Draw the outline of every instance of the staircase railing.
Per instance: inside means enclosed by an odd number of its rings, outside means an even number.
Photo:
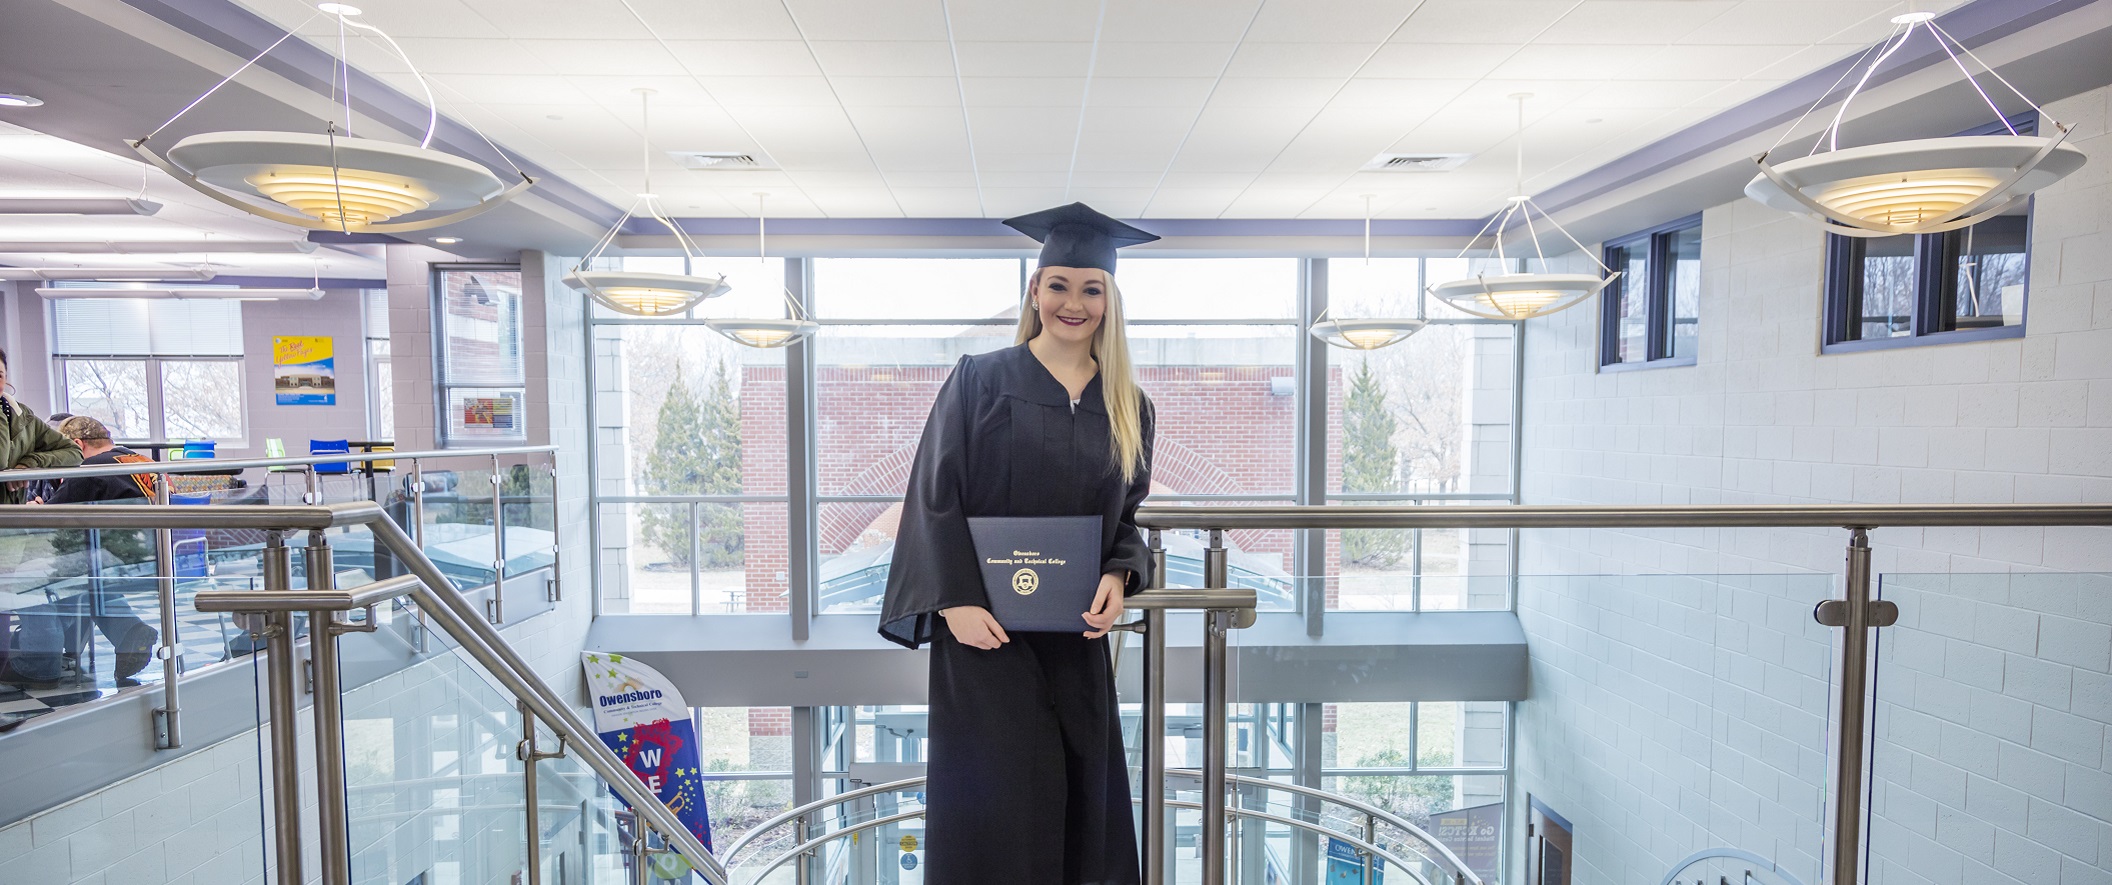
[[[478,609],[462,596],[418,545],[372,501],[315,506],[281,507],[174,508],[147,505],[0,507],[0,528],[143,529],[247,528],[266,531],[263,591],[200,591],[195,598],[199,611],[232,613],[243,626],[266,640],[264,661],[270,714],[270,752],[276,880],[281,885],[303,885],[300,813],[299,679],[295,615],[307,614],[312,678],[321,883],[347,885],[351,882],[339,635],[375,630],[374,608],[402,597],[481,666],[532,715],[523,729],[531,736],[538,719],[636,811],[642,822],[633,870],[643,873],[648,829],[713,885],[726,885],[725,869],[602,741],[592,727],[537,674]],[[326,530],[362,526],[402,562],[409,574],[342,589],[335,587]],[[535,796],[526,802],[529,824],[527,885],[540,885]],[[306,532],[307,587],[294,587],[290,536]],[[542,754],[528,737],[524,747],[533,784],[533,760]],[[364,621],[348,621],[341,614],[366,609]]]

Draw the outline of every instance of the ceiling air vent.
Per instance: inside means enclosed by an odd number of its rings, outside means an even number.
[[[674,151],[669,154],[685,168],[698,171],[749,171],[775,168],[768,158],[758,153],[747,152],[691,151]]]
[[[1361,171],[1396,172],[1442,172],[1457,168],[1471,158],[1471,154],[1457,153],[1423,153],[1419,154],[1381,154],[1363,166]]]

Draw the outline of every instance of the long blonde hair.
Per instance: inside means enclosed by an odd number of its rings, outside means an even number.
[[[1097,363],[1104,404],[1110,423],[1111,462],[1119,466],[1124,483],[1134,481],[1146,458],[1142,435],[1142,395],[1136,380],[1127,338],[1120,291],[1110,273],[1108,279],[1108,298],[1101,324],[1094,338],[1091,352]],[[1042,333],[1043,327],[1032,297],[1040,282],[1042,272],[1038,268],[1030,278],[1021,308],[1015,344],[1024,344]]]

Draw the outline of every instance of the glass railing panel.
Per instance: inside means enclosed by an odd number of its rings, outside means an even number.
[[[489,682],[489,676],[441,633],[431,635],[431,657],[344,693],[344,727],[352,881],[388,885],[421,880],[429,882],[505,882],[524,872],[527,863],[525,774],[515,749],[523,737],[521,714],[512,697]],[[412,651],[398,634],[349,634],[340,641],[349,668],[363,657],[403,658]]]
[[[168,672],[159,652],[165,645],[179,646],[178,671],[192,672],[251,654],[256,646],[227,614],[197,612],[191,600],[199,590],[247,590],[255,586],[251,579],[239,577],[157,578],[150,532],[55,530],[0,535],[0,548],[33,549],[38,553],[0,578],[0,732],[61,709],[161,684]],[[173,597],[177,635],[173,643],[164,642],[163,597]]]
[[[1497,529],[1395,529],[1335,529],[1326,531],[1326,607],[1330,610],[1412,611],[1507,610],[1510,606],[1510,530]],[[1508,497],[1464,500],[1424,500],[1408,498],[1377,501],[1336,501],[1337,506],[1481,506],[1509,503]]]
[[[628,822],[618,823],[623,806],[578,754],[567,747],[566,755],[537,762],[537,822],[542,882],[581,885],[627,885],[631,857]],[[554,736],[539,726],[539,751],[552,753],[557,746]]]
[[[602,577],[602,614],[677,614],[782,613],[790,610],[786,548],[787,506],[784,502],[715,503],[711,502],[600,503],[599,554]],[[823,565],[824,597],[828,594],[827,564]]]
[[[1516,768],[1528,780],[1534,801],[1567,821],[1633,820],[1640,814],[1671,822],[1649,848],[1601,857],[1601,862],[1654,881],[1670,872],[1669,865],[1694,852],[1721,849],[1749,852],[1806,883],[1832,880],[1822,870],[1829,830],[1827,810],[1832,685],[1838,632],[1814,621],[1814,606],[1838,595],[1839,576],[1828,574],[1524,576],[1519,583],[1519,617],[1533,654],[1532,697],[1515,708]],[[1505,826],[1518,827],[1527,812],[1514,809]],[[1737,813],[1711,814],[1710,808],[1737,809]]]
[[[417,538],[426,553],[459,590],[491,585],[494,576],[492,566],[498,555],[493,527],[492,484],[493,471],[489,467],[439,470],[428,466],[423,472],[423,513]]]
[[[503,474],[504,516],[509,574],[518,574],[535,569],[554,566],[557,556],[556,511],[556,481],[548,462],[508,465]]]
[[[2112,758],[2104,753],[2112,716],[2112,573],[2028,573],[1881,574],[1876,580],[1879,597],[1898,606],[1897,625],[1875,629],[1866,812],[1867,882],[1891,882],[1957,871],[1968,881],[2008,878],[2040,882],[2104,870],[2103,855],[2092,861],[2088,833],[2112,814]]]

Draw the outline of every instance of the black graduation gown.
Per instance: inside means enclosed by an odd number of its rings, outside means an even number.
[[[1153,410],[1142,402],[1146,466],[1125,483],[1109,455],[1109,425],[1096,376],[1074,409],[1067,391],[1024,345],[962,359],[937,397],[913,463],[880,623],[883,636],[911,648],[931,641],[929,712],[930,744],[926,794],[929,885],[1135,885],[1140,873],[1125,755],[1106,639],[1087,640],[1079,633],[1015,633],[997,650],[974,649],[954,641],[938,610],[987,603],[967,524],[969,516],[1102,516],[1103,574],[1127,574],[1126,594],[1150,585],[1150,555],[1133,517],[1148,488]]]

